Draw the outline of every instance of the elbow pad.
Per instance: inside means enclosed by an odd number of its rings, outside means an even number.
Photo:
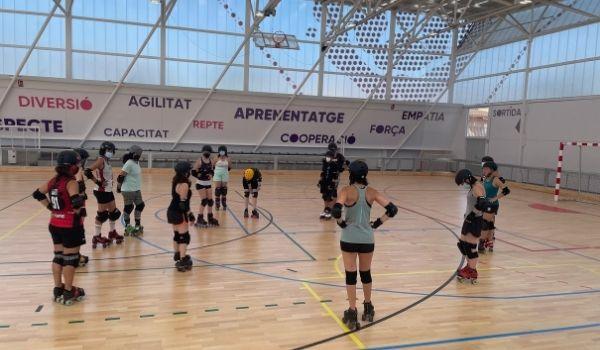
[[[398,212],[398,208],[391,202],[386,205],[385,207],[386,211],[385,213],[389,218],[393,218],[397,213]]]
[[[37,189],[32,193],[33,198],[39,201],[47,200],[48,199],[46,195],[40,192],[39,189]]]
[[[507,196],[511,192],[509,188],[507,187],[505,187],[503,188],[501,193],[505,196]]]
[[[339,203],[335,203],[331,211],[332,217],[335,217],[333,218],[337,219],[341,218],[342,214],[342,205]]]
[[[74,195],[70,197],[71,203],[74,209],[78,209],[83,207],[85,204],[85,200],[83,196],[78,194],[79,195]]]
[[[196,177],[197,179],[199,175],[199,173],[197,169],[196,169],[192,169],[191,172],[192,176]]]
[[[89,179],[93,179],[93,177],[94,179],[93,172],[90,168],[86,168],[84,171],[84,175]]]

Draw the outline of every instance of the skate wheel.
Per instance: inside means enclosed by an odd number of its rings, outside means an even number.
[[[476,285],[474,284],[478,284],[478,283],[477,279],[471,279],[471,284]]]
[[[124,234],[125,237],[129,236],[129,232],[125,231]]]
[[[95,249],[97,248],[97,244],[92,244],[92,248]]]

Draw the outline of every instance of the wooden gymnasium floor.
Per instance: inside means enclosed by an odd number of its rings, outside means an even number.
[[[146,232],[142,239],[128,238],[123,245],[93,250],[89,243],[81,250],[93,260],[75,276],[77,285],[86,288],[87,300],[70,307],[51,303],[52,279],[50,273],[51,243],[47,229],[48,213],[34,200],[29,198],[0,211],[0,348],[5,349],[243,349],[290,349],[344,332],[339,319],[346,306],[343,272],[338,244],[339,230],[333,222],[318,222],[321,207],[315,172],[266,173],[259,203],[263,214],[259,221],[243,219],[238,170],[230,187],[230,212],[218,212],[221,228],[192,232],[191,252],[196,267],[189,273],[179,273],[173,267],[171,251],[172,230],[165,220],[165,208],[168,202],[170,171],[158,170],[144,176],[143,191],[147,205],[143,217]],[[600,349],[600,207],[568,201],[557,205],[572,212],[549,211],[542,205],[555,206],[549,194],[514,188],[512,195],[502,202],[495,252],[481,257],[479,285],[464,285],[452,280],[442,291],[418,305],[371,328],[318,345],[319,349],[384,348],[478,349]],[[390,175],[371,174],[370,182],[390,196],[400,208],[399,215],[377,232],[374,265],[374,302],[377,320],[422,299],[448,280],[461,260],[455,244],[464,207],[464,195],[448,176]],[[50,169],[10,173],[5,169],[0,173],[1,209],[31,193],[33,188],[49,177]],[[86,223],[88,242],[94,227],[90,219]],[[89,212],[95,212],[95,202],[89,201]],[[120,208],[123,198],[117,194]]]

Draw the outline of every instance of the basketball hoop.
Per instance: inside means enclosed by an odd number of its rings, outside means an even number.
[[[260,31],[253,34],[253,37],[255,45],[260,48],[266,48],[289,49],[299,49],[298,42],[295,36],[291,34],[287,34],[282,31],[278,31],[273,33],[261,32]]]
[[[281,48],[283,43],[287,40],[287,35],[283,32],[281,31],[277,31],[273,33],[272,38],[275,48]]]

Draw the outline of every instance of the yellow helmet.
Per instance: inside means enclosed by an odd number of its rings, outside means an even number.
[[[247,181],[249,181],[253,179],[254,177],[254,170],[251,168],[247,168],[244,172],[244,179]]]

